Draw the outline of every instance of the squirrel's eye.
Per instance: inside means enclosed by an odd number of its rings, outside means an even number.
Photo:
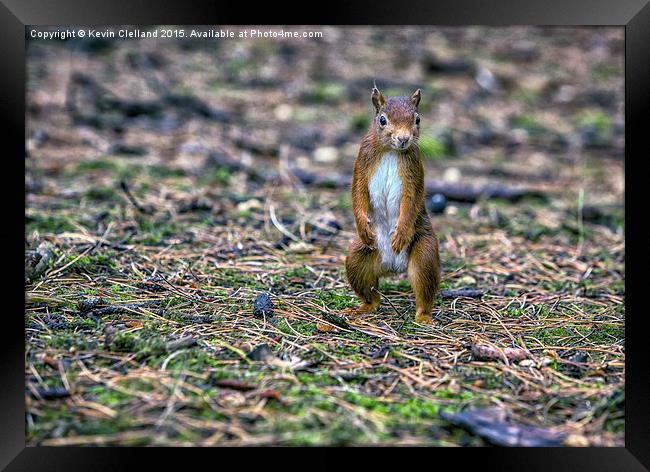
[[[420,123],[420,117],[418,116],[417,115],[415,121],[416,125],[419,125]]]
[[[379,122],[381,126],[385,126],[387,123],[386,117],[383,115],[379,117]]]

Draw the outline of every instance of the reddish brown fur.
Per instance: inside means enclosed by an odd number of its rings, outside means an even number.
[[[408,275],[416,300],[416,322],[430,323],[432,310],[439,285],[441,274],[437,239],[424,205],[424,172],[418,149],[419,126],[415,122],[420,95],[419,89],[410,97],[391,97],[387,101],[375,87],[371,97],[377,113],[367,133],[363,138],[355,162],[352,183],[352,204],[358,237],[351,243],[346,261],[346,273],[352,287],[363,303],[359,308],[349,312],[356,314],[367,313],[379,307],[380,297],[377,291],[380,276],[387,275],[380,265],[378,253],[374,246],[374,236],[368,217],[370,210],[369,183],[383,154],[392,150],[391,146],[397,137],[410,138],[410,146],[398,152],[398,173],[402,181],[402,194],[400,204],[400,213],[396,229],[391,241],[393,250],[397,253],[408,247]],[[383,127],[379,123],[380,115],[385,115],[389,124]]]

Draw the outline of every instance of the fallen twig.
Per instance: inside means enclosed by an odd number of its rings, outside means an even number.
[[[563,445],[565,434],[554,430],[513,423],[506,420],[506,415],[503,410],[496,408],[488,408],[484,409],[476,409],[454,414],[442,410],[439,415],[444,419],[455,425],[460,426],[494,444],[499,446],[548,447],[559,446]]]
[[[127,183],[123,179],[120,183],[120,187],[124,192],[129,201],[140,213],[145,214],[152,214],[154,210],[150,207],[144,207],[140,204],[132,193]]]
[[[482,298],[484,293],[480,290],[470,289],[460,289],[456,290],[444,290],[440,292],[440,297],[445,299],[466,298]]]

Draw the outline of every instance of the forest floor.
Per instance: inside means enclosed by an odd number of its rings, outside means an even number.
[[[172,42],[162,50],[155,42],[29,43],[25,245],[26,255],[25,354],[27,443],[31,445],[363,445],[624,445],[625,285],[622,30],[614,28],[392,29],[326,29],[325,41]],[[450,195],[443,213],[430,213],[440,241],[444,294],[435,305],[433,326],[414,323],[414,301],[407,279],[398,276],[381,280],[382,305],[376,314],[345,319],[341,311],[358,303],[345,278],[344,258],[354,232],[348,181],[360,139],[372,118],[369,95],[373,77],[388,96],[422,87],[423,155],[427,182],[535,190],[522,199],[460,198]],[[465,298],[459,288],[479,291]],[[377,61],[385,65],[377,78]]]

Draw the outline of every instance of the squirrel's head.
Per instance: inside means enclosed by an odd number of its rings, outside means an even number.
[[[410,97],[390,97],[386,99],[376,86],[372,89],[371,99],[377,114],[372,123],[381,146],[398,151],[404,151],[417,142],[419,137],[420,119],[417,109],[421,96],[421,89],[416,90]]]

